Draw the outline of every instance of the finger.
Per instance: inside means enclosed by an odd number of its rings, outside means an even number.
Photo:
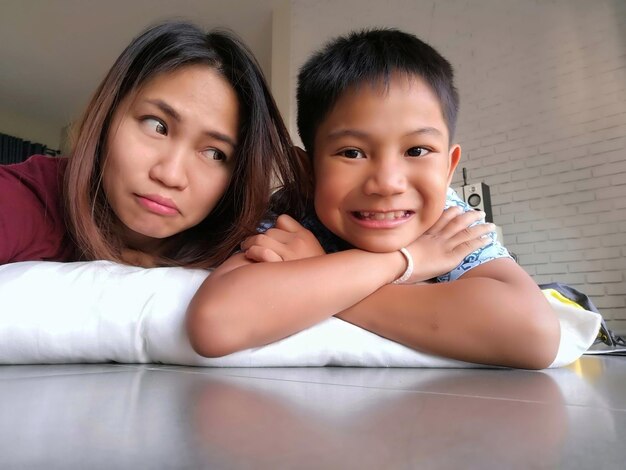
[[[279,262],[284,260],[278,254],[269,248],[256,245],[249,247],[245,252],[245,255],[247,259],[258,262]]]
[[[258,234],[249,237],[244,240],[240,245],[240,249],[243,251],[247,250],[250,247],[256,244],[262,243],[260,241],[263,234]]]
[[[481,221],[485,216],[484,212],[480,211],[471,210],[463,213],[451,219],[441,230],[439,234],[442,237],[447,238],[451,238],[460,232],[474,225],[485,225]]]
[[[248,238],[241,243],[240,247],[244,251],[255,245],[267,248],[277,252],[281,252],[281,247],[284,248],[285,244],[280,241],[273,238],[265,234],[259,234]]]
[[[463,212],[463,208],[459,206],[453,206],[444,210],[442,214],[435,224],[424,233],[431,234],[436,234],[440,232],[450,221],[464,213]]]
[[[285,230],[277,228],[269,228],[264,234],[264,235],[282,243],[288,243],[294,238],[294,234]]]
[[[288,232],[295,233],[300,231],[305,230],[303,226],[290,216],[286,214],[282,214],[277,218],[275,226],[276,228],[284,230]]]
[[[473,226],[463,229],[450,238],[449,243],[453,246],[460,244],[464,242],[485,237],[490,241],[492,240],[489,234],[495,232],[495,225],[491,223],[480,223]]]
[[[455,255],[463,258],[467,256],[477,250],[491,243],[492,241],[490,237],[480,237],[478,238],[471,239],[457,245],[452,251]]]

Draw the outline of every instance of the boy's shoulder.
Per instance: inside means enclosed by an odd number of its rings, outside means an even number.
[[[326,253],[333,253],[346,250],[353,247],[351,245],[331,232],[326,226],[324,226],[313,210],[309,210],[300,222],[303,226],[305,228],[313,233]]]
[[[466,211],[473,209],[457,194],[455,190],[450,187],[448,187],[446,195],[445,208],[446,209],[450,207],[457,206],[462,207]]]
[[[308,210],[298,221],[302,226],[313,233],[327,254],[345,250],[352,248],[349,244],[334,234],[324,226],[318,218],[313,210]],[[259,225],[257,231],[262,233],[275,226],[278,215],[274,211],[269,211]]]
[[[449,282],[457,279],[473,268],[492,260],[500,258],[512,258],[508,251],[497,239],[496,234],[492,232],[488,235],[491,239],[491,243],[477,250],[464,258],[460,264],[450,272],[436,278],[438,282]],[[455,206],[463,207],[464,212],[474,210],[471,206],[461,199],[458,195],[452,188],[448,188],[446,196],[445,209]]]

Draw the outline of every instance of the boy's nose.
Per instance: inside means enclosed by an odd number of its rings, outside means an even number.
[[[364,186],[364,192],[369,195],[392,196],[390,195],[399,194],[406,191],[407,185],[406,169],[402,163],[394,159],[377,164],[372,166],[371,171]]]
[[[172,146],[163,150],[163,153],[158,157],[150,169],[149,175],[151,179],[155,180],[168,187],[178,189],[183,189],[188,186],[187,167],[187,160],[188,156],[186,150],[180,146]]]

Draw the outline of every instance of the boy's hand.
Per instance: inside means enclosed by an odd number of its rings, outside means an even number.
[[[496,229],[492,223],[483,223],[469,226],[485,217],[484,213],[477,211],[459,212],[463,210],[455,206],[444,211],[439,220],[414,242],[407,247],[414,260],[414,271],[408,283],[424,281],[451,271],[467,256],[478,249],[491,243],[491,238],[486,235]]]
[[[326,254],[315,236],[290,216],[284,214],[278,217],[275,227],[268,230],[264,233],[252,236],[247,239],[241,244],[241,248],[249,260],[260,262],[275,262],[301,259]]]

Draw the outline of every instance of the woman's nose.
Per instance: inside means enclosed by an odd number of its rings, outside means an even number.
[[[166,149],[163,149],[163,153],[159,156],[150,169],[150,178],[159,182],[165,186],[178,189],[183,189],[188,185],[187,168],[187,161],[188,157],[187,152],[182,146],[170,146]]]

